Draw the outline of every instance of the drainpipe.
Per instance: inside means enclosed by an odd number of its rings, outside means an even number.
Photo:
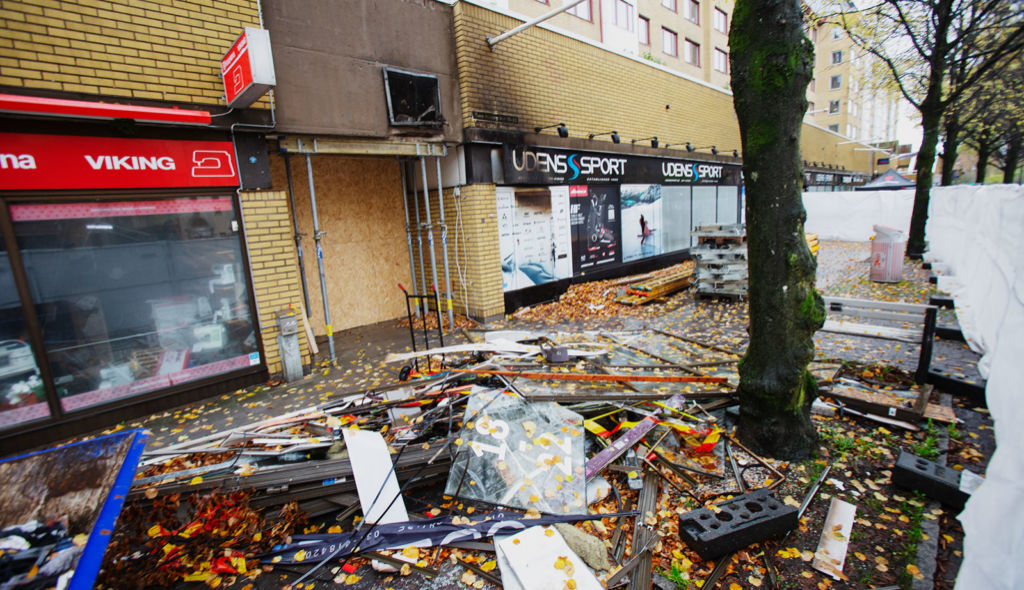
[[[442,185],[442,177],[440,157],[435,157],[437,176],[437,188],[440,216],[442,251],[447,310],[450,330],[454,330],[453,308],[452,301],[451,287],[447,241],[447,235],[448,229],[445,222],[445,214]]]
[[[436,288],[438,281],[432,221],[431,218],[429,198],[429,191],[425,161],[426,157],[420,156],[420,165],[422,174],[423,190],[423,195],[426,219],[426,225],[428,233],[428,245],[430,256],[433,284]],[[441,325],[441,315],[439,309],[438,312],[439,330],[443,331]],[[428,293],[425,289],[423,293]]]
[[[410,217],[408,203],[408,198],[407,167],[404,161],[398,158],[402,188],[402,196],[405,218],[405,225],[407,236],[408,255],[410,264],[411,278],[411,284],[415,292],[416,278],[416,268],[412,244],[412,228],[410,224]],[[420,317],[420,308],[418,304],[415,307],[416,316]]]
[[[319,227],[311,158],[307,152],[306,157],[309,190],[310,196],[318,265],[326,330],[329,345],[330,359],[333,365],[337,360],[335,349],[326,283],[321,240],[325,232],[321,232]]]

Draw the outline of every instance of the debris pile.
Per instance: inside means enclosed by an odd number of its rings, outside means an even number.
[[[830,471],[803,478],[804,468],[759,457],[730,436],[728,406],[736,406],[738,352],[668,331],[649,330],[641,332],[468,332],[473,342],[389,356],[395,366],[420,358],[445,358],[442,371],[347,395],[339,400],[150,452],[146,457],[104,568],[103,587],[123,587],[123,579],[144,580],[146,586],[200,581],[210,587],[252,587],[260,576],[274,576],[260,584],[306,589],[327,581],[359,588],[618,588],[649,588],[660,575],[713,588],[719,579],[740,574],[773,586],[779,558],[806,557],[821,571],[840,580],[854,513],[839,505],[833,529],[810,526],[803,515]],[[821,551],[803,552],[772,540],[812,528],[821,533]],[[834,365],[816,367],[826,382],[839,383]]]

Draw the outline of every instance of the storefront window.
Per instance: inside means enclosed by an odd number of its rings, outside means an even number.
[[[38,367],[29,340],[28,330],[6,249],[0,239],[0,289],[0,429],[6,428],[30,421],[48,417],[50,413]]]
[[[230,196],[147,200],[102,201],[17,204],[10,209],[28,280],[37,310],[53,378],[63,409],[70,411],[240,369],[260,362],[250,310],[246,274],[241,255],[237,218]]]

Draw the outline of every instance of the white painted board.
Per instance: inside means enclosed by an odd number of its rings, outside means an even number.
[[[400,494],[400,487],[392,465],[392,460],[385,441],[379,432],[346,428],[342,430],[348,452],[365,522],[383,524],[408,521],[409,519],[404,500]]]
[[[536,526],[500,539],[495,538],[495,547],[501,565],[503,588],[521,588],[535,590],[564,590],[569,579],[575,580],[577,590],[603,590],[604,588],[581,558],[572,551],[555,527]]]

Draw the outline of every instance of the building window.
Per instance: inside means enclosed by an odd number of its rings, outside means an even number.
[[[684,60],[688,63],[695,66],[700,67],[700,45],[689,39],[685,39],[685,51]]]
[[[714,69],[723,73],[728,73],[728,54],[723,50],[716,48],[714,55]]]
[[[830,77],[830,90],[837,90],[841,89],[842,83],[842,75],[835,75]]]
[[[640,16],[638,20],[638,35],[639,43],[646,45],[650,45],[650,22],[648,18]]]
[[[808,114],[812,115],[812,117],[815,113],[816,107],[815,109],[816,104],[812,101],[811,100],[808,104]]]
[[[833,65],[837,65],[842,64],[843,60],[843,50],[838,50],[832,52],[831,56]]]
[[[43,334],[51,371],[62,408],[68,412],[256,365],[260,362],[251,313],[246,271],[238,231],[239,223],[231,195],[164,199],[85,200],[11,204],[10,213]]]
[[[538,2],[544,4],[549,4],[548,0],[535,0]]]
[[[624,0],[615,0],[614,25],[619,28],[628,31],[633,31],[635,22],[634,11],[634,6]]]
[[[818,40],[818,28],[819,27],[815,26],[811,28],[811,35],[810,35],[812,42],[817,42]]]
[[[662,28],[662,50],[665,54],[673,56],[678,56],[678,38],[676,33],[666,28]]]
[[[584,0],[584,1],[570,9],[567,12],[577,17],[589,22],[592,21],[591,0]]]
[[[686,18],[694,23],[699,25],[700,21],[700,3],[696,0],[685,0],[687,9]]]
[[[843,33],[843,31],[841,27],[836,27],[832,29],[832,40],[838,40],[842,39]]]
[[[829,114],[836,114],[840,113],[840,100],[833,100],[829,102]]]
[[[812,78],[810,82],[809,87],[810,91],[814,92],[815,90],[816,82],[816,78]]]
[[[837,124],[832,124],[828,126],[828,130],[837,133],[839,132],[839,125]]]
[[[715,8],[714,15],[714,29],[723,33],[728,33],[728,17],[727,13],[718,8]]]
[[[668,9],[674,12],[677,10],[676,0],[661,0],[661,4]]]

